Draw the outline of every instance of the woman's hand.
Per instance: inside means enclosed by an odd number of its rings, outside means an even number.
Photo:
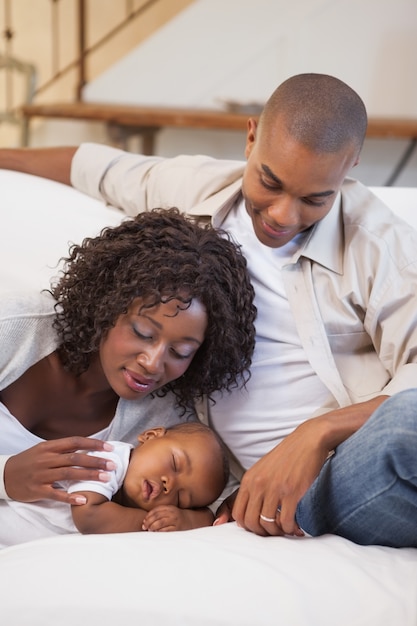
[[[11,457],[6,463],[4,473],[4,480],[6,492],[11,499],[23,502],[32,502],[42,499],[50,499],[74,505],[85,503],[85,498],[76,494],[69,494],[64,490],[56,488],[55,484],[60,481],[73,480],[98,480],[108,482],[108,471],[115,469],[114,463],[103,458],[88,455],[81,451],[112,451],[112,445],[97,439],[74,436],[40,443],[25,451]]]

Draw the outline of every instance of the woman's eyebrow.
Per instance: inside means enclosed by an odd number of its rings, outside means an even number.
[[[138,314],[138,317],[142,317],[146,319],[150,322],[157,328],[160,330],[162,329],[162,324],[155,320],[151,317],[147,315],[148,314],[142,312]]]

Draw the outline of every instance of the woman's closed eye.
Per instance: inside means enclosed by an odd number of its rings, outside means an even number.
[[[186,360],[192,358],[194,355],[194,351],[190,353],[182,353],[178,352],[175,348],[171,348],[171,352],[176,359],[182,360]]]
[[[181,352],[177,349],[172,346],[170,350],[172,355],[175,359],[182,360],[186,360],[190,359],[194,356],[195,352],[194,350]],[[155,338],[153,334],[146,331],[138,328],[134,325],[132,325],[132,329],[136,337],[143,341],[153,341]]]
[[[133,325],[132,324],[132,328],[135,335],[139,338],[143,340],[152,340],[153,338],[152,334],[146,333],[140,330],[136,327]]]

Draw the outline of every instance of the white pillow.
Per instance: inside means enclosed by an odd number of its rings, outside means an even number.
[[[370,189],[397,215],[406,221],[417,230],[417,188],[385,187],[371,187]]]
[[[87,196],[68,186],[41,178],[7,170],[0,170],[0,187],[1,191],[0,212],[0,289],[4,291],[22,288],[32,288],[39,289],[48,287],[50,278],[57,274],[59,258],[67,254],[70,243],[81,243],[85,236],[96,236],[104,226],[116,225],[124,218],[123,214],[113,208],[105,207],[103,203]]]

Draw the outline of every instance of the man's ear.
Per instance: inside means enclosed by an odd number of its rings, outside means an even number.
[[[252,150],[253,146],[255,142],[256,134],[258,123],[255,118],[248,118],[247,130],[246,141],[245,152],[245,156],[247,160]]]
[[[150,429],[147,430],[143,432],[138,436],[138,440],[141,444],[150,439],[157,438],[164,436],[166,433],[166,428],[161,426],[162,427],[157,427]]]

